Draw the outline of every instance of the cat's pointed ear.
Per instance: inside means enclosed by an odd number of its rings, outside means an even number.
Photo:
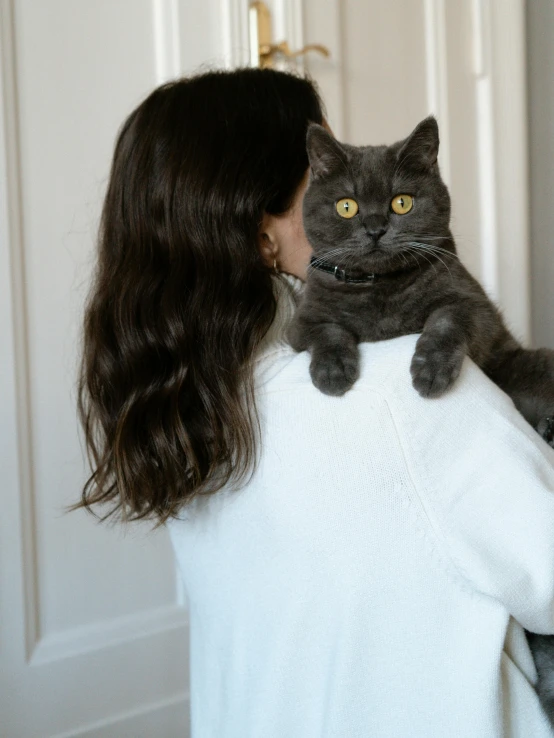
[[[313,175],[317,178],[327,175],[336,169],[345,167],[345,156],[344,152],[334,137],[323,127],[315,123],[310,123],[307,132],[307,137],[306,141],[308,158]]]
[[[438,124],[434,116],[429,116],[417,125],[415,129],[403,143],[398,153],[397,157],[399,164],[403,164],[408,168],[430,168],[436,165],[437,161],[439,146],[439,135]]]

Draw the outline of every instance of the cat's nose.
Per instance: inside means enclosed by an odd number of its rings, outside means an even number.
[[[367,217],[364,223],[367,234],[376,243],[384,234],[388,228],[388,224],[387,220],[384,216],[376,215],[372,215]]]

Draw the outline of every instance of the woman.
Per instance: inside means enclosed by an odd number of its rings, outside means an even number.
[[[308,354],[295,354],[283,338],[305,280],[310,249],[302,228],[301,205],[309,171],[304,142],[308,121],[324,122],[321,103],[311,82],[267,69],[206,73],[157,88],[127,119],[118,138],[101,224],[97,270],[86,311],[79,408],[94,469],[77,507],[106,503],[126,521],[146,517],[168,528],[190,600],[192,738],[356,738],[360,736],[442,738],[542,737],[552,734],[533,687],[537,675],[522,628],[554,635],[554,454],[517,413],[511,401],[468,360],[454,389],[439,400],[423,400],[411,386],[409,367],[416,336],[361,346],[362,372],[356,386],[341,399],[322,395],[310,383]]]

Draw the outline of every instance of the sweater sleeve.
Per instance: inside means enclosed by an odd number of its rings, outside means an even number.
[[[429,520],[450,559],[461,574],[479,591],[500,601],[511,615],[527,629],[535,633],[554,634],[554,450],[547,445],[516,410],[510,398],[495,386],[468,358],[458,382],[445,396],[433,400],[411,397],[409,402],[400,403],[393,413],[413,473],[414,481]]]

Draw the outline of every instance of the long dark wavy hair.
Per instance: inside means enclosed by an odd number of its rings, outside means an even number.
[[[212,71],[159,86],[129,115],[118,135],[100,224],[96,267],[85,308],[78,386],[78,413],[92,470],[78,502],[66,510],[86,509],[103,522],[119,510],[119,521],[150,519],[159,527],[196,496],[215,493],[228,483],[244,483],[256,466],[259,423],[255,408],[252,357],[275,316],[276,304],[269,267],[265,265],[258,246],[258,232],[264,213],[285,213],[309,165],[304,142],[309,121],[323,122],[322,103],[311,80],[272,70],[242,69],[231,71]],[[111,508],[104,516],[96,515],[91,506],[108,503]]]

